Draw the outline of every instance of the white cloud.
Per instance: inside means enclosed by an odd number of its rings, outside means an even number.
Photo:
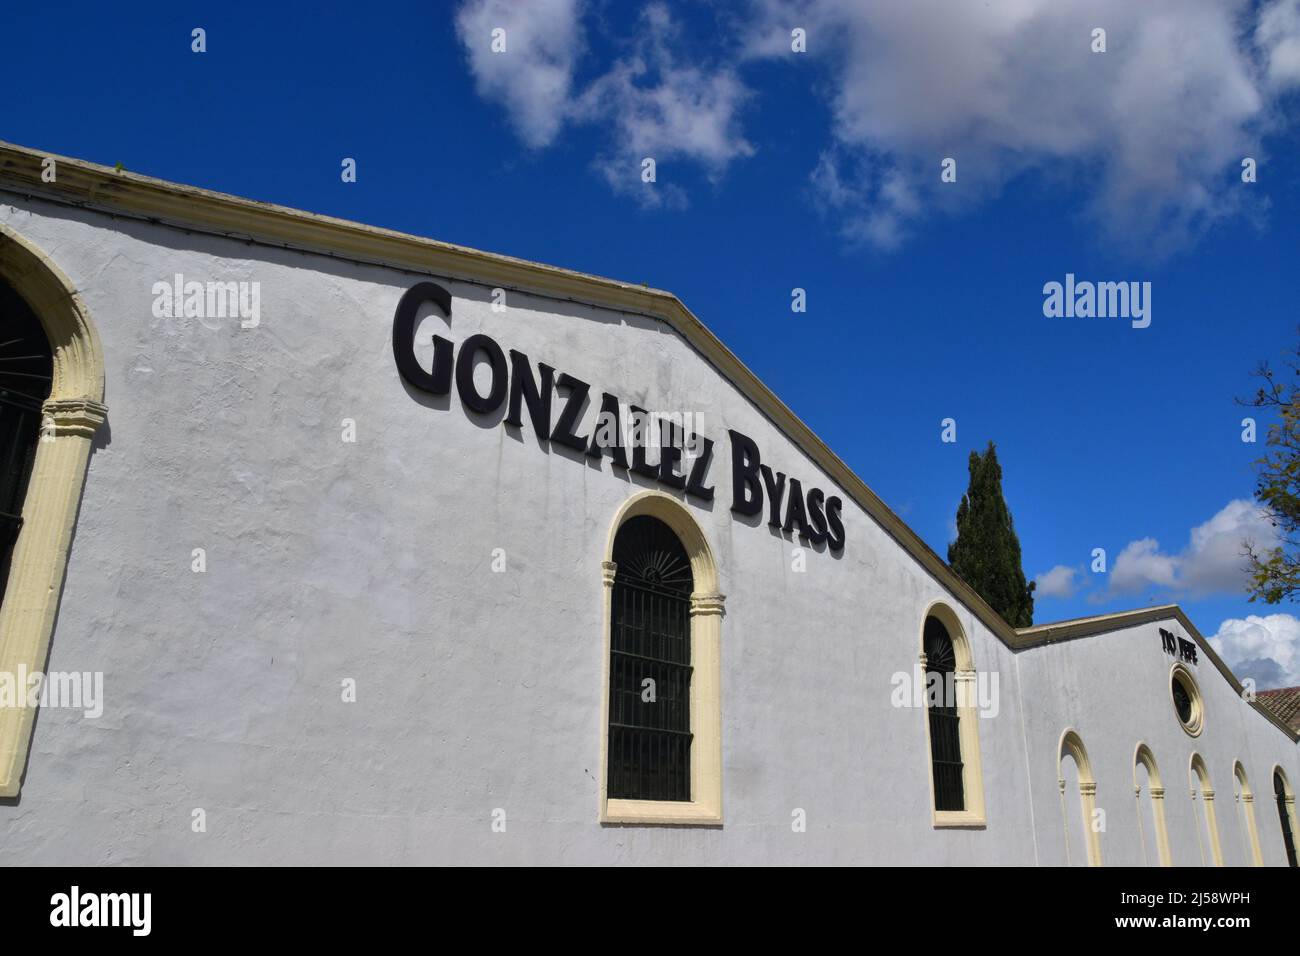
[[[1041,598],[1068,598],[1074,595],[1079,587],[1077,579],[1078,569],[1064,565],[1058,565],[1047,571],[1036,576],[1035,596]]]
[[[1269,110],[1260,58],[1276,81],[1290,77],[1297,64],[1296,0],[1279,0],[1266,9],[1256,47],[1241,29],[1253,16],[1250,0],[1005,0],[993,4],[942,0],[756,0],[758,15],[746,50],[752,56],[790,57],[789,32],[793,25],[807,28],[809,56],[829,71],[832,92],[833,138],[812,179],[849,234],[884,248],[897,246],[935,209],[952,210],[991,197],[1028,170],[1083,186],[1089,198],[1085,211],[1111,238],[1168,250],[1186,241],[1222,217],[1237,211],[1243,194],[1234,176],[1243,155],[1259,156],[1258,131]],[[940,161],[947,156],[958,160],[958,184],[939,183]],[[1091,52],[1091,32],[1096,26],[1107,29],[1107,52]]]
[[[481,96],[502,102],[524,142],[535,147],[550,145],[565,123],[587,123],[610,133],[594,165],[614,190],[630,194],[646,205],[685,205],[685,193],[657,168],[654,184],[642,183],[642,159],[651,158],[659,165],[681,159],[698,164],[716,180],[733,160],[753,155],[754,149],[743,134],[738,113],[751,94],[732,69],[686,62],[675,52],[683,38],[666,5],[654,2],[641,10],[636,38],[624,55],[579,91],[574,89],[575,70],[582,47],[582,6],[573,0],[468,0],[456,19]],[[490,31],[501,24],[507,31],[507,54],[490,52]]]
[[[1148,587],[1175,588],[1178,558],[1160,553],[1158,541],[1152,538],[1145,538],[1128,543],[1116,558],[1110,576],[1110,589],[1115,592],[1128,592],[1141,590]]]
[[[1060,183],[1084,197],[1078,209],[1109,238],[1133,248],[1168,253],[1228,216],[1261,211],[1266,203],[1241,186],[1238,174],[1243,156],[1262,158],[1261,135],[1285,121],[1278,99],[1300,83],[1300,0],[997,0],[753,0],[746,13],[704,12],[720,21],[712,51],[725,50],[727,36],[739,36],[735,63],[723,63],[696,38],[683,37],[665,4],[644,7],[632,36],[608,36],[613,54],[603,63],[586,41],[587,28],[603,30],[605,7],[580,0],[464,0],[455,22],[481,97],[501,104],[525,145],[547,147],[572,123],[590,124],[605,139],[593,163],[612,186],[651,204],[684,202],[684,193],[662,174],[655,187],[641,188],[640,159],[695,162],[715,180],[734,161],[755,153],[740,120],[752,93],[735,69],[765,59],[806,63],[823,71],[812,90],[828,99],[832,124],[812,177],[814,191],[851,239],[895,249],[937,212],[956,212],[992,198],[1029,173],[1053,189]],[[939,183],[940,161],[957,159],[958,183]],[[791,27],[807,29],[807,54],[790,52]],[[491,31],[506,29],[507,52],[491,52]],[[1106,29],[1107,52],[1091,52],[1092,30]]]
[[[469,0],[456,15],[456,29],[466,51],[479,95],[503,104],[520,137],[531,147],[540,148],[552,143],[567,117],[575,66],[584,46],[579,0]],[[493,31],[499,28],[505,31],[505,52],[492,52]]]
[[[1277,0],[1262,9],[1255,34],[1255,41],[1262,52],[1268,81],[1275,87],[1284,88],[1300,84],[1300,0]]]
[[[1265,616],[1250,615],[1244,619],[1230,619],[1223,621],[1217,634],[1210,639],[1210,644],[1240,679],[1254,678],[1258,689],[1300,685],[1300,620],[1289,614],[1273,614]]]
[[[1153,588],[1196,595],[1219,593],[1244,593],[1248,582],[1247,562],[1243,554],[1245,541],[1249,541],[1261,548],[1272,547],[1278,539],[1276,530],[1256,503],[1247,499],[1237,499],[1230,502],[1208,521],[1192,529],[1187,546],[1176,555],[1162,552],[1156,539],[1144,538],[1130,542],[1114,560],[1108,584],[1112,593],[1129,593]]]
[[[652,3],[641,12],[641,31],[633,54],[592,83],[575,103],[574,115],[580,119],[613,125],[616,131],[611,153],[597,160],[597,166],[615,191],[634,193],[649,204],[660,204],[662,189],[646,189],[641,180],[641,161],[648,156],[658,164],[683,157],[699,163],[716,179],[732,160],[753,155],[754,149],[741,133],[738,112],[750,93],[730,69],[703,69],[693,64],[682,65],[673,50],[681,35],[665,5]],[[669,196],[683,197],[669,186]]]

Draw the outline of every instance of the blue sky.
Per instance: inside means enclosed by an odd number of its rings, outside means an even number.
[[[4,5],[0,33],[10,40],[0,72],[8,88],[0,139],[170,179],[672,290],[938,551],[946,554],[971,449],[996,441],[1030,577],[1059,569],[1036,603],[1037,622],[1177,600],[1240,672],[1269,683],[1300,683],[1300,626],[1291,609],[1248,604],[1233,544],[1261,527],[1249,501],[1259,446],[1242,443],[1238,396],[1249,393],[1253,366],[1298,344],[1294,284],[1300,202],[1296,113],[1300,76],[1300,5],[1294,0],[965,3],[678,3],[643,7],[592,0],[475,0],[450,4],[172,5]],[[1126,319],[1045,318],[1042,287],[1069,274],[1095,281],[1151,282],[1151,327],[1135,330]],[[1088,571],[1096,547],[1107,549],[1109,574]],[[1258,160],[1258,182],[1242,183],[1240,159]],[[957,443],[940,442],[941,419],[957,419]],[[341,158],[357,159],[358,182],[341,182]],[[942,158],[957,159],[957,182],[940,183]],[[656,183],[639,181],[644,156],[656,158]],[[806,289],[807,313],[790,311],[793,288]],[[207,52],[191,52],[192,28],[206,29]],[[806,53],[790,50],[794,27],[806,30]],[[490,50],[494,27],[506,29],[504,53]],[[1094,27],[1106,29],[1106,52],[1092,52]]]

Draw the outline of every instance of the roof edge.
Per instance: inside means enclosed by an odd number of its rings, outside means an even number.
[[[1197,644],[1239,697],[1243,696],[1245,687],[1184,612],[1178,604],[1168,604],[1045,624],[1016,630],[1016,650],[1025,650],[1065,641],[1073,640],[1160,620],[1176,620]],[[1252,697],[1247,703],[1285,733],[1293,742],[1300,741],[1300,734],[1285,723],[1270,709]]]
[[[1240,696],[1244,687],[1178,605],[1166,605],[1014,629],[953,571],[904,521],[676,297],[670,292],[305,211],[177,183],[0,141],[0,187],[46,200],[108,212],[117,210],[165,225],[206,231],[232,238],[252,239],[377,265],[430,273],[478,283],[515,286],[551,297],[660,318],[679,332],[919,563],[1011,650],[1019,651],[1161,619],[1177,619]],[[1295,741],[1300,738],[1270,710],[1253,700],[1248,703]],[[53,184],[42,181],[43,162],[53,158],[58,176]]]
[[[661,318],[679,332],[925,569],[1008,647],[1016,648],[1017,633],[854,473],[854,472],[674,295],[668,292],[344,220],[159,179],[0,141],[0,187],[41,199],[110,212],[121,211],[166,225],[207,231],[233,238],[257,239],[382,266],[395,267],[487,284],[515,286],[546,295]],[[42,182],[42,162],[53,158],[58,176],[54,183]]]

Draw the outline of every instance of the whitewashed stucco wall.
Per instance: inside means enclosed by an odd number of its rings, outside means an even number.
[[[1287,864],[1278,814],[1273,798],[1272,768],[1280,765],[1294,786],[1298,776],[1297,746],[1241,698],[1202,652],[1196,665],[1188,664],[1204,699],[1204,725],[1198,737],[1188,736],[1179,722],[1169,693],[1170,669],[1175,659],[1163,651],[1159,631],[1161,627],[1187,638],[1177,621],[1167,619],[1023,651],[1018,656],[1024,696],[1034,703],[1025,710],[1042,863],[1065,864],[1065,826],[1062,820],[1056,761],[1061,733],[1069,725],[1076,730],[1087,749],[1097,783],[1097,806],[1106,813],[1101,843],[1104,864],[1140,866],[1157,859],[1145,784],[1141,806],[1141,834],[1134,792],[1134,758],[1139,741],[1147,744],[1155,757],[1165,791],[1165,809],[1172,861],[1177,866],[1199,865],[1212,859],[1207,838],[1198,836],[1200,797],[1193,805],[1190,761],[1194,751],[1204,759],[1215,794],[1215,812],[1225,866],[1253,865],[1240,805],[1234,798],[1233,762],[1241,760],[1255,797],[1254,812],[1265,865]],[[1068,826],[1076,835],[1083,825],[1076,788],[1067,790]]]
[[[1131,721],[1105,673],[1124,664],[1107,637],[1014,656],[844,494],[845,552],[810,551],[805,573],[792,571],[789,540],[732,516],[728,427],[752,437],[772,466],[834,494],[834,485],[678,335],[652,319],[511,293],[507,313],[493,313],[486,288],[438,277],[454,296],[452,323],[428,320],[457,343],[476,331],[648,409],[696,413],[716,445],[711,506],[686,498],[718,558],[727,613],[722,630],[724,828],[602,828],[597,822],[602,679],[601,560],[617,507],[647,482],[558,447],[539,449],[529,425],[518,431],[407,389],[393,365],[390,324],[398,297],[421,276],[3,195],[0,219],[43,248],[77,284],[99,329],[107,360],[109,421],[92,459],[48,669],[105,672],[104,717],[57,709],[41,711],[21,800],[0,804],[0,859],[13,863],[821,863],[1026,864],[1048,861],[1056,794],[1050,753],[1065,722],[1078,726],[1108,786],[1133,751],[1107,752]],[[891,676],[915,665],[922,612],[935,599],[950,600],[968,632],[978,668],[1000,674],[1000,713],[980,723],[988,829],[932,829],[924,711],[891,706]],[[153,317],[151,286],[178,273],[187,279],[261,282],[261,325]],[[1172,795],[1178,757],[1163,739],[1146,730]],[[1271,726],[1245,732],[1260,750],[1291,746]],[[1231,761],[1205,756],[1229,799]],[[357,703],[341,702],[340,681],[357,679]],[[192,549],[206,549],[207,573],[190,571]],[[207,833],[191,832],[192,809],[207,811]],[[342,419],[356,420],[356,444],[341,441]],[[807,812],[807,833],[791,832],[793,809]],[[1256,793],[1264,794],[1266,771],[1248,763]],[[506,810],[506,833],[491,832],[493,809]],[[491,571],[493,548],[505,549],[506,572]],[[1226,851],[1232,818],[1220,813]]]

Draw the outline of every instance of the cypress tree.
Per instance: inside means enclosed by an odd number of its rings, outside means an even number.
[[[1021,550],[1010,513],[1002,493],[1002,475],[994,444],[990,441],[986,453],[971,452],[969,460],[969,487],[959,506],[957,514],[957,539],[948,546],[948,561],[952,569],[1014,628],[1029,627],[1032,623],[1034,582],[1027,582],[1021,565]]]

